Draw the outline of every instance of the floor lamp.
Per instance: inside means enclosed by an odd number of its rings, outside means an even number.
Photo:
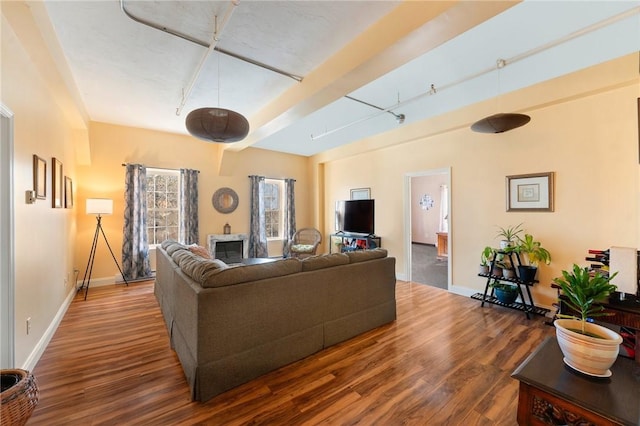
[[[129,285],[120,266],[109,244],[101,224],[102,215],[109,215],[113,213],[113,200],[109,199],[89,198],[86,201],[86,214],[96,214],[97,222],[89,258],[83,279],[82,285],[78,290],[85,289],[85,293],[84,300],[86,300],[88,292],[99,236],[101,233],[115,263],[127,286]]]

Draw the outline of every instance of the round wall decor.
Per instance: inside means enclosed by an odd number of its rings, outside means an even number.
[[[224,187],[219,189],[213,194],[212,198],[212,202],[213,206],[218,212],[226,214],[233,212],[237,208],[239,200],[236,192],[232,188]]]

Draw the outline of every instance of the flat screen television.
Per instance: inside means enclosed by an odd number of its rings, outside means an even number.
[[[336,230],[351,233],[371,235],[375,233],[374,221],[375,215],[375,203],[373,199],[365,199],[361,200],[344,200],[336,202],[336,210],[335,214],[336,226]]]

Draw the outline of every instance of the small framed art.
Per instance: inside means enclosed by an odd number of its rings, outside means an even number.
[[[53,156],[52,161],[52,208],[62,208],[64,201],[63,195],[64,189],[64,185],[63,166],[61,162]]]
[[[507,212],[516,211],[549,212],[554,212],[554,172],[540,173],[506,176],[506,190]]]
[[[64,207],[67,208],[72,208],[73,206],[73,183],[71,178],[65,175],[64,180],[65,185],[64,196]]]
[[[46,161],[42,158],[34,154],[33,157],[33,188],[35,192],[36,199],[46,199],[47,165]]]

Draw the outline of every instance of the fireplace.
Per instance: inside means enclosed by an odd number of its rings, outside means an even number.
[[[245,234],[211,234],[207,236],[208,245],[208,249],[213,258],[221,260],[227,264],[236,263],[240,263],[243,258],[248,258],[248,236]]]
[[[243,257],[243,240],[238,240],[236,241],[218,241],[215,246],[214,258],[221,260],[227,264],[236,263],[240,263]]]

